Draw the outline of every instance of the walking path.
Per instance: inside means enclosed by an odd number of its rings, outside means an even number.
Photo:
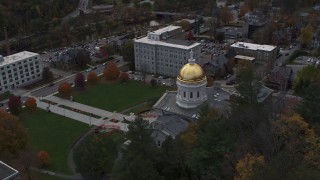
[[[40,98],[36,98],[37,102],[37,106],[42,109],[46,110],[49,108],[52,113],[55,113],[87,124],[92,125],[98,126],[102,125],[107,127],[116,128],[126,132],[127,130],[128,132],[128,124],[122,122],[123,120],[132,121],[134,120],[136,116],[134,115],[127,116],[116,112],[111,112],[104,110],[103,110],[82,104],[72,101],[64,99],[51,95],[41,99]],[[62,105],[69,107],[69,108],[74,109],[93,114],[92,116],[69,110],[62,107],[58,107]],[[48,100],[52,102],[56,103],[56,105],[50,105],[46,102],[42,101],[44,100]],[[111,122],[112,119],[117,120],[120,122]],[[99,116],[102,118],[97,118],[94,116]]]

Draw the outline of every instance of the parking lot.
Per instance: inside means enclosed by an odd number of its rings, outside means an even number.
[[[318,66],[320,63],[320,59],[315,57],[305,56],[299,56],[301,57],[297,57],[294,61],[294,63],[299,64],[310,65],[314,65]]]
[[[171,86],[175,86],[175,78],[170,77],[166,76],[161,76],[149,74],[145,74],[140,72],[128,71],[127,73],[129,74],[129,78],[133,80],[140,81],[144,81],[148,83],[153,79],[155,79],[158,85]]]

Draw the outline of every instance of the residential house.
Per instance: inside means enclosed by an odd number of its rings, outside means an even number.
[[[225,55],[220,55],[217,57],[215,57],[210,60],[210,61],[205,64],[204,64],[203,68],[206,73],[208,73],[209,76],[216,77],[222,77],[226,75],[226,70],[225,66],[226,66],[228,60]]]
[[[286,91],[291,85],[292,80],[293,72],[291,67],[283,66],[276,66],[270,73],[267,78],[266,85],[274,89],[277,89],[281,91]]]
[[[276,45],[285,44],[289,44],[287,43],[291,41],[291,36],[290,29],[288,28],[283,28],[285,29],[281,29],[273,32],[272,37],[272,44]]]

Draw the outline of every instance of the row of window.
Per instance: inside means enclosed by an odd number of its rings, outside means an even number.
[[[193,92],[190,92],[189,97],[189,98],[193,98]],[[184,90],[183,95],[183,97],[186,98],[186,92]],[[197,93],[197,98],[201,97],[200,96],[199,90]]]
[[[16,63],[12,63],[8,65],[0,67],[0,70],[9,69],[22,64],[22,62],[20,61]],[[30,64],[28,65],[33,65],[32,59],[29,59],[28,61],[30,62],[27,64],[27,60],[26,60],[23,61],[23,64],[26,66],[27,65]],[[39,61],[34,61],[34,64],[39,64]],[[34,58],[37,59],[37,57]]]
[[[6,80],[2,86],[0,83],[0,93],[2,90],[6,90],[13,89],[15,87],[14,84],[17,86],[21,84],[23,84],[31,80],[33,80],[40,77],[40,74],[36,75],[38,76],[33,76],[29,78],[25,79],[27,80],[23,79],[20,81],[16,81],[13,85],[12,83],[8,84],[7,84]],[[12,79],[9,81],[12,82]]]

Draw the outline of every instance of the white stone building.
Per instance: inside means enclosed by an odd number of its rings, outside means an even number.
[[[187,62],[190,57],[189,53],[192,49],[195,59],[199,59],[201,54],[201,50],[200,43],[196,43],[182,39],[184,37],[184,33],[180,27],[172,25],[149,33],[146,37],[138,38],[134,40],[135,70],[139,71],[154,74],[164,75],[171,76],[176,76],[183,65],[187,63]]]
[[[31,52],[25,51],[22,52],[14,54],[4,57],[0,55],[0,94],[9,91],[18,87],[26,85],[41,79],[42,77],[41,76],[42,68],[40,64],[40,58],[39,54]]]

